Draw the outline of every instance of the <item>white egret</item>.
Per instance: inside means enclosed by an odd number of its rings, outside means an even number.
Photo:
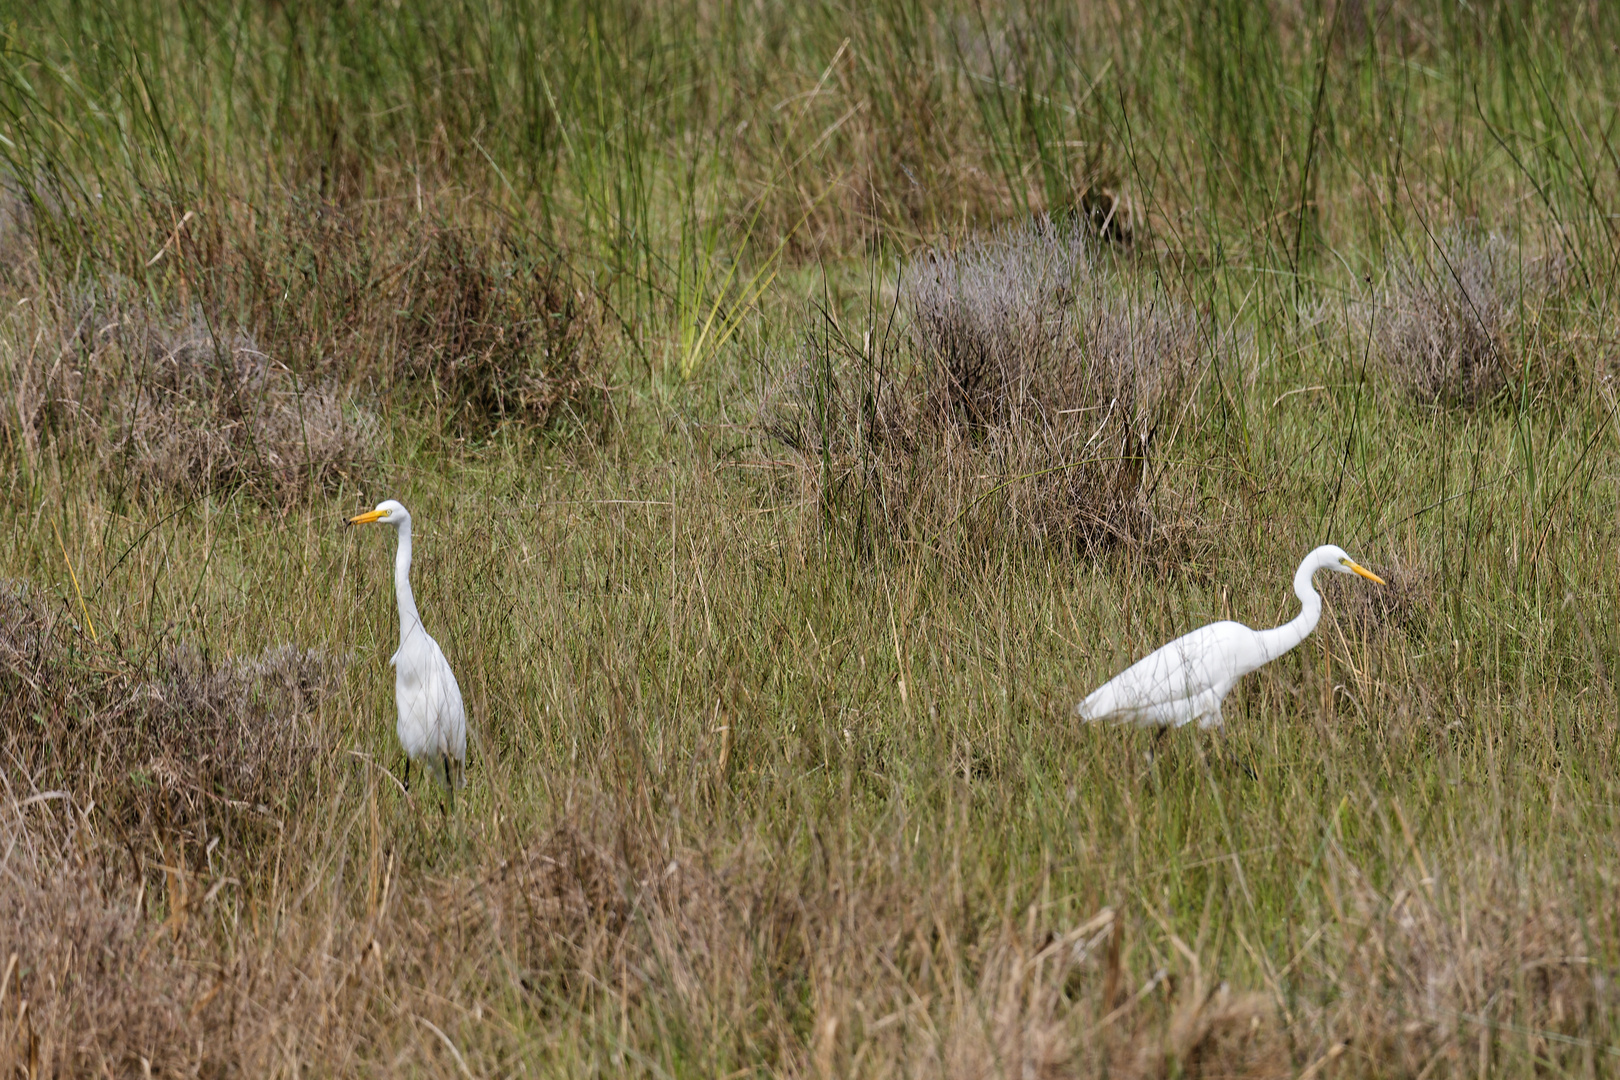
[[[1222,726],[1222,702],[1238,679],[1291,650],[1309,635],[1319,621],[1323,603],[1311,580],[1318,569],[1355,574],[1382,585],[1385,581],[1353,560],[1342,548],[1326,544],[1307,555],[1294,576],[1294,590],[1303,607],[1298,616],[1279,627],[1258,631],[1230,620],[1211,624],[1179,637],[1139,660],[1085,698],[1076,711],[1086,721],[1109,720],[1135,723],[1145,727],[1180,727],[1196,719],[1204,729]]]
[[[466,746],[465,710],[457,681],[438,643],[425,631],[415,604],[409,578],[412,550],[412,518],[404,506],[395,500],[385,500],[373,510],[349,519],[351,525],[379,523],[395,526],[397,534],[394,580],[400,623],[400,644],[390,661],[395,670],[398,719],[396,731],[406,757],[405,775],[408,788],[411,761],[420,762],[424,771],[429,771],[454,794],[455,787],[464,785]]]

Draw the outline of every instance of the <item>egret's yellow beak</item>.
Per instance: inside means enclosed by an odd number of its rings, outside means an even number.
[[[353,525],[371,523],[377,522],[386,516],[386,511],[378,510],[372,510],[349,519],[348,524]]]
[[[1386,585],[1386,581],[1369,570],[1352,561],[1347,560],[1345,564],[1351,571],[1371,581],[1381,585]]]

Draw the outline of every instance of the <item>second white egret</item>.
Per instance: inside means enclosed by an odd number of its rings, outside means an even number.
[[[411,762],[418,762],[449,788],[453,800],[454,789],[465,784],[466,724],[464,707],[457,680],[438,643],[425,631],[415,604],[409,578],[412,550],[411,515],[401,503],[386,499],[373,510],[349,519],[351,525],[379,523],[395,526],[397,537],[394,580],[400,623],[400,644],[390,661],[395,670],[398,719],[396,731],[407,759],[405,770],[407,787]]]
[[[1259,631],[1233,621],[1216,622],[1183,635],[1142,658],[1086,697],[1076,708],[1081,718],[1088,721],[1113,720],[1149,727],[1180,727],[1196,719],[1203,729],[1222,725],[1222,702],[1239,678],[1292,650],[1312,632],[1321,617],[1322,599],[1311,581],[1315,572],[1322,569],[1361,576],[1382,586],[1383,579],[1355,562],[1342,548],[1327,544],[1307,554],[1292,582],[1303,609],[1292,621],[1271,629]]]

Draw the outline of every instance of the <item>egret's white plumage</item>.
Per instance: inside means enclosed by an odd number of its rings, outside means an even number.
[[[1166,644],[1135,663],[1093,692],[1076,709],[1084,720],[1114,720],[1146,726],[1180,726],[1196,720],[1202,728],[1220,727],[1222,701],[1239,678],[1293,649],[1317,626],[1323,603],[1311,580],[1319,569],[1361,576],[1382,585],[1384,580],[1358,564],[1340,547],[1328,544],[1311,551],[1294,576],[1294,590],[1302,605],[1301,613],[1289,622],[1271,629],[1258,631],[1229,620],[1204,626]]]
[[[464,707],[456,677],[437,642],[425,631],[415,604],[409,578],[412,548],[411,517],[403,504],[388,499],[371,511],[350,519],[350,524],[382,523],[394,526],[398,536],[394,570],[394,580],[400,623],[400,644],[390,661],[396,672],[397,735],[409,762],[418,762],[452,790],[464,784],[466,725]]]

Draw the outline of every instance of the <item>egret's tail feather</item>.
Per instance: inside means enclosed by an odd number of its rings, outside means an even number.
[[[1080,719],[1086,722],[1096,722],[1110,718],[1113,713],[1108,702],[1098,701],[1095,693],[1076,705],[1076,713]]]

